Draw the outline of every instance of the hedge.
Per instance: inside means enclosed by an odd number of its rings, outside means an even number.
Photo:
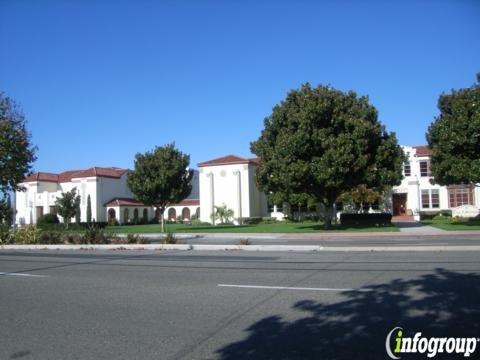
[[[74,223],[68,223],[68,231],[83,231],[91,227],[99,229],[104,229],[109,224],[106,222],[94,222],[90,223],[84,222],[78,223],[80,224]],[[42,230],[57,231],[62,231],[66,229],[65,223],[37,223],[37,227]]]
[[[431,220],[435,218],[447,217],[451,217],[452,215],[452,211],[450,210],[440,210],[436,211],[421,211],[419,212],[420,218],[420,220]]]
[[[391,225],[392,214],[388,213],[364,213],[360,214],[356,213],[342,213],[340,216],[340,221],[342,225],[351,226],[365,225],[386,226]]]

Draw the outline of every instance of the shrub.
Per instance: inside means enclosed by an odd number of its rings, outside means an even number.
[[[37,219],[37,223],[36,224],[38,228],[47,228],[52,224],[59,224],[59,220],[57,215],[53,213],[49,213],[41,216]]]
[[[391,224],[391,220],[392,216],[390,213],[365,213],[361,214],[351,213],[342,213],[340,216],[340,221],[342,225],[349,226],[371,225],[378,226],[386,226]]]
[[[38,243],[41,244],[62,244],[65,242],[62,233],[57,231],[41,231],[38,238]]]
[[[0,224],[0,244],[8,244],[14,242],[14,237],[9,226],[4,224]]]
[[[15,243],[24,244],[35,244],[38,242],[40,234],[40,230],[38,229],[33,225],[28,225],[28,226],[18,229],[15,234]]]
[[[84,222],[82,222],[78,224],[74,223],[70,223],[68,229],[68,231],[83,231],[86,229],[91,228],[104,229],[109,224],[106,222],[94,222],[90,223]],[[38,226],[41,230],[56,231],[62,231],[66,230],[65,225],[60,223],[54,223],[56,224],[49,223],[45,223],[40,226]]]
[[[106,244],[110,243],[110,237],[112,236],[107,236],[105,235],[103,230],[99,228],[93,226],[86,229],[84,234],[83,235],[83,239],[85,244]]]
[[[420,218],[420,220],[427,220],[447,218],[452,216],[452,214],[451,210],[440,210],[436,211],[421,211],[419,212]]]
[[[176,244],[178,243],[178,239],[175,237],[173,233],[167,233],[163,239],[162,242],[164,244]]]
[[[272,217],[263,217],[261,221],[262,224],[271,224],[276,223],[279,221],[276,218]]]
[[[248,238],[246,239],[240,239],[239,245],[247,246],[245,245],[251,245],[251,243],[249,239]]]
[[[255,224],[260,224],[258,223],[262,222],[262,217],[244,217],[239,219],[242,224],[248,225]]]
[[[451,223],[456,224],[467,223],[471,220],[469,218],[465,218],[456,216],[452,218]]]
[[[150,242],[149,240],[137,234],[128,234],[126,240],[128,244],[149,244]]]

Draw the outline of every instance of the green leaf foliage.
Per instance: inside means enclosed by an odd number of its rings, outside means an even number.
[[[26,128],[26,123],[23,115],[14,101],[7,97],[2,93],[0,93],[0,192],[4,194],[11,191],[22,190],[18,185],[31,171],[32,165],[36,158],[35,155],[36,148],[30,142],[30,135]]]
[[[163,223],[163,213],[167,204],[171,204],[180,202],[190,194],[192,187],[193,170],[188,169],[190,159],[189,155],[183,153],[175,148],[175,144],[169,144],[162,147],[156,147],[153,151],[142,154],[136,154],[135,159],[134,170],[128,173],[127,183],[130,189],[138,200],[147,205],[156,207],[161,211]]]
[[[479,81],[471,87],[458,90],[453,90],[448,94],[441,94],[438,103],[440,113],[429,127],[427,134],[427,141],[432,150],[431,165],[431,171],[436,183],[444,185],[480,183],[480,75]]]
[[[91,223],[92,221],[92,215],[91,200],[90,193],[87,197],[87,202],[86,217],[86,221],[87,223]]]
[[[76,194],[76,188],[71,189],[73,190],[64,193],[62,192],[60,196],[56,199],[55,204],[57,211],[58,215],[62,217],[65,224],[67,228],[71,218],[76,217],[80,202],[80,196]]]
[[[277,198],[290,199],[293,195],[306,194],[330,209],[340,194],[361,185],[373,188],[398,185],[402,178],[402,165],[405,157],[394,133],[388,133],[378,119],[377,111],[369,102],[367,97],[359,97],[352,91],[346,93],[327,86],[312,87],[306,83],[300,89],[291,91],[284,100],[273,108],[272,114],[264,120],[264,128],[259,139],[251,143],[251,149],[261,160],[261,164],[256,174],[256,180],[260,188],[268,194],[277,194]]]

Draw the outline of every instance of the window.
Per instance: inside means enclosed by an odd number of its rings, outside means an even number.
[[[474,196],[473,187],[465,186],[453,186],[448,188],[449,202],[449,207],[455,207],[463,205],[474,205]]]
[[[430,206],[430,201],[429,190],[422,190],[421,194],[422,208],[429,208]]]
[[[422,208],[438,208],[440,207],[439,198],[439,190],[437,189],[430,189],[428,190],[422,190],[421,195]]]
[[[409,160],[408,162],[407,160],[404,164],[404,176],[411,176],[411,168]]]
[[[49,213],[54,214],[58,213],[57,212],[56,206],[50,206],[49,209]]]
[[[430,175],[430,162],[426,160],[422,161],[420,161],[420,173],[421,177],[429,177]]]
[[[439,190],[437,189],[432,189],[431,192],[431,207],[434,208],[438,208],[440,207],[439,198]]]

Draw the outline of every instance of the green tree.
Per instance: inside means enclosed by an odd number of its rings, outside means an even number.
[[[284,101],[274,107],[271,115],[264,120],[264,128],[259,139],[251,143],[251,150],[262,160],[256,175],[256,181],[260,188],[268,194],[279,193],[287,199],[293,194],[307,194],[314,197],[317,202],[325,204],[326,210],[325,228],[330,228],[333,213],[333,206],[339,195],[361,184],[372,188],[398,184],[402,178],[402,166],[405,157],[394,133],[388,133],[378,119],[377,111],[369,102],[366,96],[359,97],[352,91],[345,93],[327,86],[312,87],[307,83],[298,90],[291,91]]]
[[[68,225],[72,217],[76,217],[80,202],[80,196],[76,194],[76,188],[71,189],[73,190],[64,193],[62,192],[60,196],[56,199],[55,204],[57,211],[58,215],[62,217],[65,225],[68,230]]]
[[[87,197],[87,203],[86,216],[86,220],[89,225],[92,221],[92,213],[91,204],[91,200],[90,193]]]
[[[14,211],[11,206],[11,202],[10,197],[9,195],[4,196],[6,197],[0,198],[0,226],[5,225],[9,227],[13,222],[14,212]]]
[[[215,219],[219,219],[221,224],[228,222],[233,218],[234,212],[232,209],[228,209],[226,205],[222,203],[222,206],[215,206],[215,212],[213,217],[212,215],[212,220],[215,224]]]
[[[169,144],[162,147],[156,147],[153,151],[142,154],[136,154],[134,164],[134,170],[128,173],[127,183],[130,189],[138,200],[146,205],[155,207],[159,210],[161,217],[161,227],[163,233],[165,231],[164,222],[164,212],[167,205],[180,202],[190,194],[192,186],[193,171],[188,169],[190,159],[189,155],[183,153],[175,148],[175,144]]]
[[[76,203],[76,209],[75,218],[75,222],[76,224],[80,224],[81,220],[81,213],[80,202]]]
[[[429,127],[426,137],[432,151],[431,164],[431,172],[435,182],[441,185],[466,184],[475,184],[480,183],[480,72],[477,76],[477,83],[468,88],[453,90],[448,94],[443,94],[439,97],[438,104],[440,113]]]
[[[360,185],[344,193],[339,196],[338,200],[344,203],[352,203],[356,205],[360,205],[360,208],[362,208],[366,205],[372,205],[381,201],[386,189],[373,189],[369,188],[364,185]]]
[[[24,116],[15,102],[0,92],[0,199],[5,199],[10,192],[25,190],[18,185],[23,181],[26,176],[31,173],[32,165],[36,158],[35,155],[36,148],[30,142],[30,135],[26,128],[26,122]],[[4,217],[9,215],[0,213],[0,217]]]

